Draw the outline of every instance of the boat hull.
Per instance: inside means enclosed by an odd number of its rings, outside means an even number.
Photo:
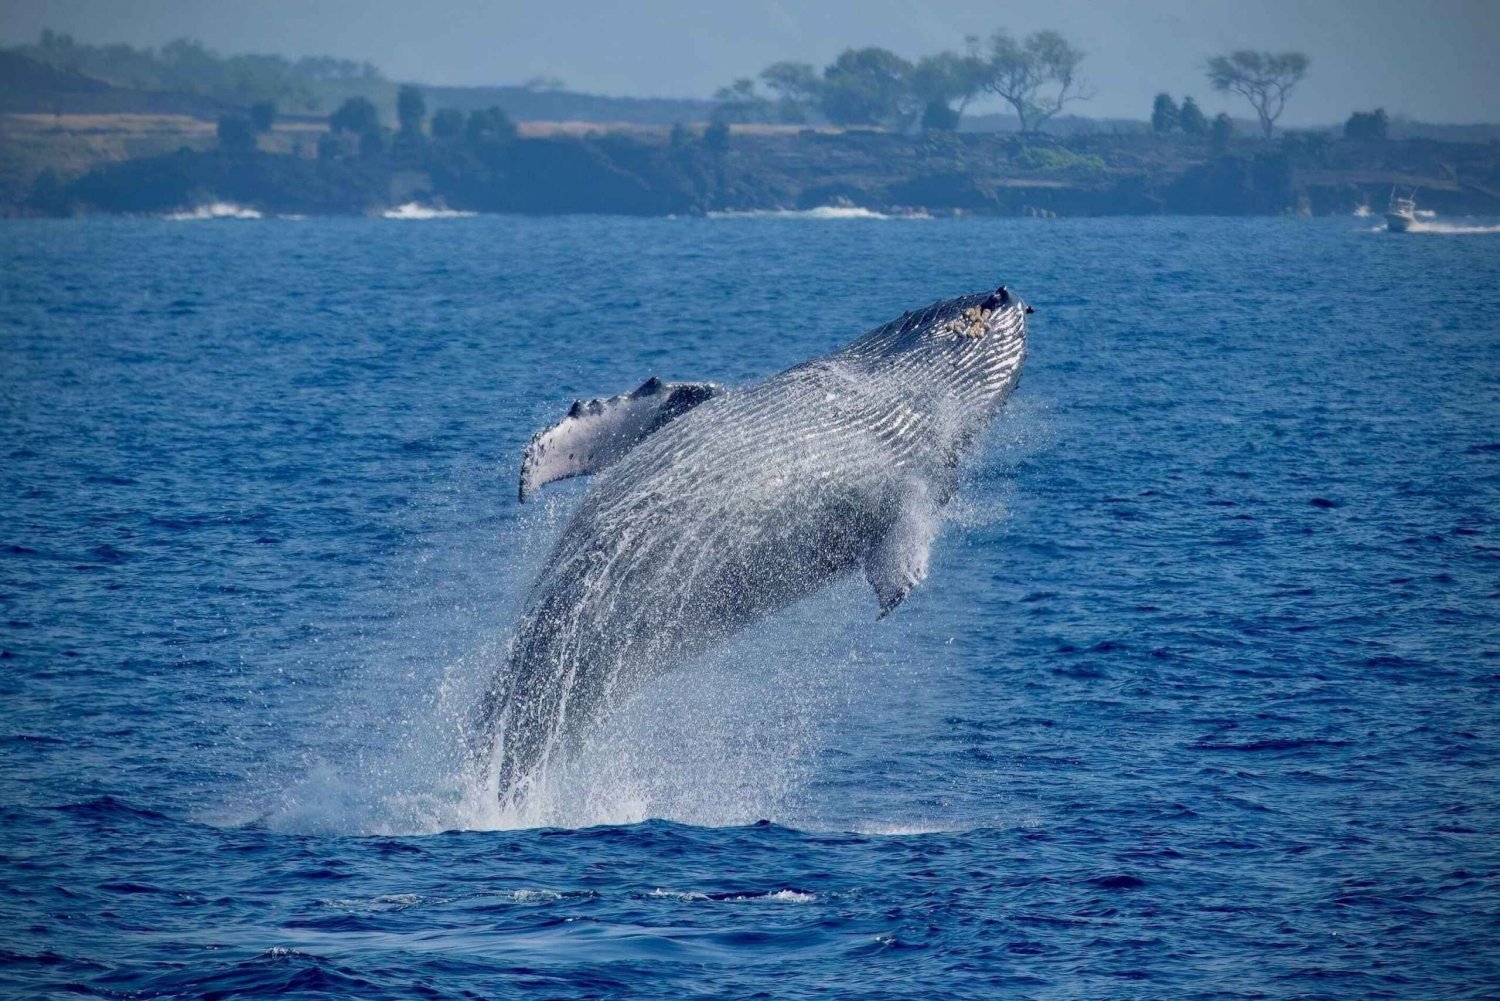
[[[1385,216],[1388,230],[1392,232],[1405,232],[1409,230],[1414,222],[1414,218],[1410,216],[1394,213],[1386,213]]]

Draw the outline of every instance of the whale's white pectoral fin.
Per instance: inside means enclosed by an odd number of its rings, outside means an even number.
[[[597,472],[612,464],[648,435],[705,401],[724,392],[724,387],[713,383],[666,383],[654,376],[632,392],[610,398],[575,401],[567,416],[559,423],[536,434],[524,450],[518,497],[523,503],[540,487],[558,480]]]
[[[866,555],[864,566],[867,578],[875,591],[880,603],[879,618],[883,618],[905,599],[912,589],[927,577],[932,543],[936,535],[939,519],[938,509],[925,484],[913,484],[902,500],[897,516],[887,531],[879,538]]]

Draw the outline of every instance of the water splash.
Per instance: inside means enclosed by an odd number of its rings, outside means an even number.
[[[556,764],[519,807],[503,807],[492,784],[476,773],[464,750],[478,686],[505,658],[504,642],[488,644],[448,666],[433,692],[406,717],[370,735],[348,763],[314,762],[263,819],[269,827],[296,832],[388,835],[546,827],[575,828],[663,819],[703,826],[738,826],[769,818],[795,827],[807,823],[807,806],[799,801],[829,726],[849,700],[849,675],[859,664],[849,627],[869,619],[868,595],[852,585],[815,599],[776,624],[766,624],[696,665],[656,680],[592,727],[576,752]]]
[[[707,217],[716,219],[761,218],[815,220],[881,220],[904,219],[932,219],[931,215],[924,211],[896,213],[883,213],[862,207],[849,205],[827,205],[805,210],[761,210],[709,212]]]
[[[476,217],[479,213],[424,205],[418,202],[408,202],[382,212],[382,217],[387,219],[414,220],[464,218]]]
[[[1471,235],[1500,233],[1500,224],[1463,224],[1447,222],[1430,221],[1430,217],[1436,213],[1420,212],[1417,214],[1429,216],[1428,220],[1418,219],[1412,222],[1406,230],[1398,235],[1421,234],[1450,235]],[[1392,231],[1383,223],[1369,228],[1370,233],[1388,233]]]
[[[797,800],[844,696],[847,664],[858,661],[870,629],[875,607],[855,557],[864,544],[851,535],[867,525],[851,507],[906,496],[923,468],[892,463],[886,442],[871,426],[914,427],[902,441],[967,442],[986,412],[961,394],[930,398],[919,414],[886,385],[884,370],[868,371],[852,356],[794,372],[779,398],[839,403],[843,432],[787,451],[782,436],[736,414],[696,429],[687,443],[656,436],[637,446],[634,467],[612,469],[611,494],[589,493],[559,548],[552,548],[568,506],[556,500],[514,522],[508,594],[492,596],[485,622],[517,620],[503,610],[521,603],[515,582],[538,579],[526,612],[548,630],[537,648],[524,648],[528,617],[512,636],[481,632],[442,665],[426,696],[362,736],[348,768],[308,761],[306,777],[266,818],[275,827],[381,833],[634,823],[656,817],[707,826],[741,825],[764,819],[804,825],[818,813]],[[507,704],[497,719],[475,712],[492,678],[512,679],[534,667],[548,672],[543,732],[515,731]],[[640,526],[633,490],[661,490],[662,451],[686,448],[703,468],[679,464],[670,486],[674,532],[646,537]],[[771,593],[776,613],[744,630],[758,615],[735,619],[740,566]],[[904,531],[925,539],[936,535],[944,518],[936,506],[906,500]],[[1003,518],[1003,506],[971,502],[951,509],[959,522],[974,525]],[[712,463],[720,453],[766,475],[741,476],[727,495]],[[396,689],[388,682],[371,684],[362,719],[385,720],[378,696]],[[830,546],[825,564],[779,561],[809,545]],[[596,634],[621,622],[623,640],[594,660]],[[763,406],[752,390],[727,397],[724,405],[758,412]],[[539,752],[514,773],[501,767],[516,747]],[[860,491],[849,495],[829,487],[832,464]],[[650,572],[611,577],[623,553]],[[579,540],[602,546],[605,560],[578,559]],[[433,568],[447,580],[473,577],[452,567]],[[984,367],[972,386],[990,386],[993,370]],[[780,420],[795,430],[796,410],[786,407]],[[754,529],[724,535],[723,523]],[[580,719],[570,731],[563,726],[570,711]],[[910,365],[889,378],[910,380]],[[546,550],[546,571],[531,573]],[[480,549],[462,545],[460,562]]]
[[[1500,224],[1494,225],[1465,225],[1443,222],[1424,221],[1418,220],[1411,225],[1408,232],[1415,233],[1450,234],[1455,235],[1500,233]]]
[[[258,210],[231,202],[218,201],[197,206],[192,209],[168,214],[165,218],[175,221],[195,221],[224,219],[255,220],[263,218],[263,214]]]

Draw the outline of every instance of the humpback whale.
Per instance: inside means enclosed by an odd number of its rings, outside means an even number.
[[[959,462],[1017,386],[1026,351],[1028,305],[1004,287],[939,302],[881,325],[844,347],[745,388],[650,379],[629,394],[575,403],[561,422],[536,434],[524,451],[518,492],[523,502],[548,483],[575,476],[594,477],[530,589],[504,665],[485,692],[470,751],[502,808],[518,806],[549,769],[610,706],[653,677],[715,646],[750,624],[861,568],[873,589],[881,618],[893,611],[925,577],[940,510],[957,488]]]

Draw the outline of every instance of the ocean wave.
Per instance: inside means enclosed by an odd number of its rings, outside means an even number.
[[[1500,224],[1460,223],[1432,221],[1435,212],[1418,212],[1417,214],[1424,217],[1411,223],[1405,233],[1420,233],[1445,235],[1490,234],[1500,233]],[[1369,232],[1378,233],[1390,232],[1389,227],[1384,221],[1377,225],[1369,227]]]
[[[224,219],[260,219],[264,217],[260,211],[232,202],[217,201],[194,207],[190,210],[185,210],[167,214],[166,219],[177,221],[190,221]]]
[[[759,901],[785,903],[810,903],[816,899],[812,892],[790,888],[764,892],[738,892],[706,893],[691,891],[675,891],[658,888],[646,895],[651,898],[686,901],[743,902]]]
[[[387,219],[418,220],[448,218],[466,218],[475,217],[479,213],[423,205],[417,202],[408,202],[382,212],[382,217]]]
[[[1422,221],[1417,221],[1410,227],[1409,232],[1444,234],[1487,234],[1500,233],[1500,225],[1465,225],[1442,222]]]
[[[903,219],[931,219],[931,215],[924,211],[896,213],[884,213],[858,206],[840,205],[827,205],[805,210],[756,210],[711,212],[707,213],[709,218],[768,218],[791,219],[828,220],[869,219],[878,220]]]

